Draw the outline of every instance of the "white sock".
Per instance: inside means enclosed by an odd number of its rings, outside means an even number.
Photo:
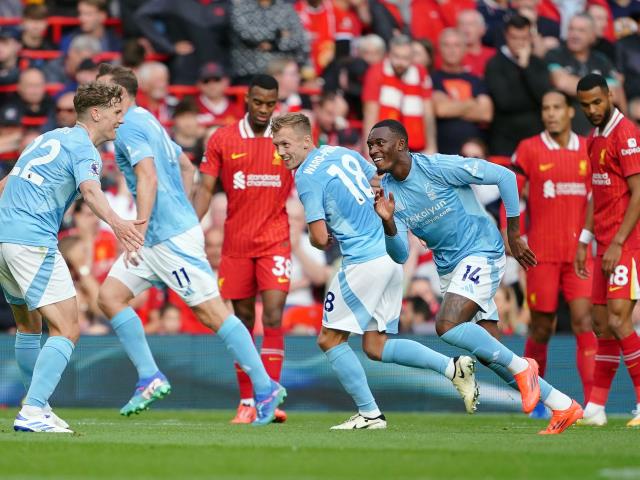
[[[255,406],[255,402],[254,398],[244,398],[240,400],[240,401],[242,405],[250,407],[254,407]]]
[[[364,412],[359,410],[359,414],[366,418],[371,419],[379,417],[381,415],[381,411],[377,408],[375,410]]]
[[[584,417],[590,417],[605,411],[605,406],[600,405],[590,402],[588,402],[584,410]]]
[[[636,408],[634,415],[640,415],[640,403],[637,403]]]
[[[43,415],[44,413],[44,409],[40,407],[28,405],[23,405],[21,411],[24,415],[29,416],[36,416]]]
[[[514,354],[512,359],[507,368],[509,372],[515,375],[524,371],[529,367],[529,363],[525,359]]]
[[[571,405],[572,401],[570,397],[556,389],[552,387],[552,389],[546,400],[544,400],[544,404],[553,410],[564,410],[568,409]]]
[[[455,366],[453,358],[452,357],[449,361],[445,370],[445,375],[448,379],[452,380],[454,378],[455,374]]]

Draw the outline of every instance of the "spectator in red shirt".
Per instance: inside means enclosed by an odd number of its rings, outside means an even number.
[[[228,125],[237,121],[243,116],[244,112],[235,102],[231,102],[225,93],[230,84],[230,79],[224,67],[220,64],[211,62],[204,65],[200,70],[197,85],[200,93],[196,100],[199,111],[198,119],[198,123],[203,126],[208,127],[215,125],[223,126]]]
[[[463,36],[466,47],[466,52],[463,61],[464,67],[471,73],[483,79],[486,65],[489,59],[495,55],[496,49],[482,45],[482,40],[487,30],[485,21],[483,16],[476,10],[469,9],[461,11],[458,15],[457,20],[457,27]]]

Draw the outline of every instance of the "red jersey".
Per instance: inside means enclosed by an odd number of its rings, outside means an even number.
[[[572,132],[566,149],[562,147],[545,131],[540,134],[521,141],[513,157],[513,162],[525,172],[529,183],[528,208],[528,242],[540,262],[573,262],[579,236],[584,224],[589,190],[589,165],[585,139]]]
[[[285,204],[293,185],[293,178],[291,172],[287,170],[272,143],[270,127],[266,130],[263,137],[256,137],[249,124],[247,115],[235,124],[220,128],[212,136],[208,143],[204,159],[200,167],[202,173],[220,178],[228,199],[227,217],[225,221],[222,254],[231,257],[250,258],[263,256],[290,249],[289,240],[289,227]]]
[[[475,75],[481,78],[484,78],[485,67],[489,60],[496,54],[496,50],[490,47],[482,46],[479,53],[475,54],[467,52],[463,58],[462,63],[466,70]]]
[[[214,105],[203,95],[199,95],[196,100],[199,111],[197,119],[199,124],[203,126],[208,127],[215,125],[229,125],[238,121],[244,115],[244,111],[236,102],[231,102],[225,97],[222,102]]]
[[[333,60],[335,52],[336,24],[336,17],[332,0],[323,0],[319,7],[315,8],[310,6],[305,2],[300,0],[295,4],[295,8],[299,16],[303,27],[310,37],[311,52],[310,53],[311,59],[317,74],[321,74],[325,67]]]
[[[636,126],[622,114],[619,110],[615,109],[607,125],[603,129],[595,128],[588,140],[588,150],[591,163],[594,206],[594,232],[598,245],[598,255],[602,255],[613,239],[621,224],[630,200],[630,191],[625,177],[640,173],[640,132]],[[625,250],[635,250],[640,249],[640,224],[638,222],[624,243]]]

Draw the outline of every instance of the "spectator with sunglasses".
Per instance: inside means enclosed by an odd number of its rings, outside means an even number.
[[[244,113],[243,109],[229,99],[225,94],[226,89],[230,86],[230,80],[223,66],[218,63],[211,62],[204,65],[200,70],[197,85],[200,94],[196,99],[197,104],[199,111],[198,122],[201,126],[208,127],[215,125],[222,126],[236,122],[242,117]]]

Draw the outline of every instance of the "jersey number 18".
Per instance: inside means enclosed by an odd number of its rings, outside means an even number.
[[[335,164],[330,165],[326,172],[333,177],[338,177],[361,206],[366,201],[365,197],[375,198],[368,180],[357,159],[351,155],[344,154],[341,158],[342,168]],[[348,176],[346,172],[353,175],[355,182]]]

